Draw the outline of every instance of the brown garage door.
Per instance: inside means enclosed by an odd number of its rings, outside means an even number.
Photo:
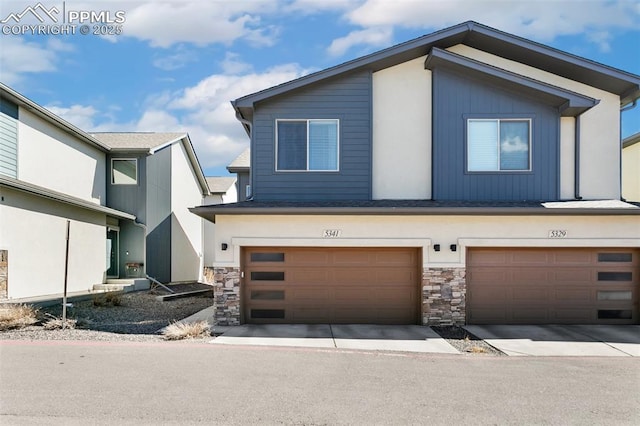
[[[469,248],[467,263],[467,323],[474,324],[634,324],[639,323],[638,308],[640,273],[640,251],[636,249],[577,248]]]
[[[243,258],[243,321],[249,323],[334,323],[417,324],[419,319],[419,249],[407,248],[290,248],[245,248]]]

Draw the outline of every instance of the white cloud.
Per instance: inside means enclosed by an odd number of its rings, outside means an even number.
[[[376,27],[357,31],[353,31],[346,36],[341,38],[335,39],[327,49],[328,53],[333,56],[341,56],[352,47],[358,45],[362,45],[376,47],[382,47],[391,44],[393,33],[391,27]]]
[[[241,60],[239,54],[231,52],[227,52],[224,59],[220,63],[224,74],[240,74],[248,72],[252,69],[252,65]]]
[[[284,7],[285,12],[294,12],[298,14],[309,15],[323,12],[344,11],[352,9],[361,3],[362,3],[362,0],[294,0],[291,4]]]
[[[76,104],[69,107],[62,107],[53,105],[45,106],[45,108],[72,124],[81,129],[86,131],[93,130],[94,125],[94,121],[97,111],[93,106],[85,106]]]
[[[23,80],[25,73],[32,73],[51,72],[56,71],[59,58],[61,52],[69,52],[74,50],[73,46],[53,38],[45,44],[27,41],[21,37],[11,36],[3,36],[0,42],[0,48],[2,55],[0,70],[0,79],[6,84],[13,85]]]
[[[154,66],[163,70],[167,71],[171,71],[179,69],[184,67],[193,61],[197,60],[198,56],[194,51],[190,50],[186,50],[182,47],[179,47],[175,53],[168,55],[156,57],[152,62]]]
[[[148,40],[153,47],[167,47],[180,42],[194,43],[201,46],[213,43],[229,44],[240,37],[261,45],[269,45],[277,34],[275,27],[261,28],[259,14],[272,12],[278,3],[265,0],[255,0],[253,1],[217,1],[211,2],[191,1],[149,2],[132,6],[126,10],[126,21],[123,25],[123,35]]]
[[[480,22],[504,31],[541,41],[548,42],[561,35],[571,35],[583,33],[596,35],[588,37],[602,49],[607,49],[609,39],[603,35],[608,28],[634,29],[638,24],[640,12],[636,1],[622,0],[614,1],[594,0],[582,6],[571,0],[564,0],[542,3],[538,0],[506,1],[502,0],[486,1],[453,0],[445,2],[438,0],[406,0],[394,2],[383,0],[367,0],[358,7],[347,12],[345,18],[352,24],[357,25],[365,29],[379,27],[391,27],[422,28],[426,30],[439,29],[469,20]]]

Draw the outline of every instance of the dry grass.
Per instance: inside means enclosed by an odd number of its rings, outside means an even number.
[[[467,352],[474,353],[485,353],[489,352],[484,348],[479,346],[473,346],[469,348],[468,347]]]
[[[37,316],[38,312],[32,305],[13,305],[9,304],[9,305],[0,306],[0,331],[1,331],[26,327],[34,324],[38,322]]]
[[[122,306],[122,292],[108,292],[106,293],[95,294],[92,299],[93,301],[93,305],[99,307],[118,306]]]
[[[77,324],[77,320],[75,319],[67,318],[63,328],[63,323],[62,318],[58,318],[52,315],[48,315],[50,318],[42,324],[45,330],[57,330],[65,328],[66,329],[75,329]]]
[[[209,324],[205,321],[198,321],[190,323],[184,323],[176,322],[171,324],[163,329],[162,333],[165,340],[180,340],[190,338],[194,338],[210,336],[210,331]]]

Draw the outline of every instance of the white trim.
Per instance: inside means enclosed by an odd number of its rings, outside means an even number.
[[[458,240],[460,247],[518,247],[543,248],[547,247],[552,248],[590,247],[597,248],[601,247],[622,248],[639,248],[640,245],[637,238],[586,238],[582,239],[576,238],[534,238],[524,239],[520,238],[508,239],[502,238],[498,239],[484,238],[459,238]]]
[[[275,171],[287,173],[292,172],[340,172],[340,119],[334,118],[336,119],[323,118],[317,119],[275,119]],[[280,170],[278,167],[278,121],[301,122],[306,122],[306,169],[294,170]],[[329,169],[323,170],[309,169],[309,125],[311,121],[318,122],[324,121],[325,122],[336,122],[336,169]]]
[[[111,175],[110,184],[113,185],[130,185],[128,186],[138,185],[139,181],[139,175],[138,158],[134,157],[135,158],[125,157],[118,157],[116,158],[111,158],[111,165],[110,169],[111,171]],[[136,179],[135,183],[116,183],[114,182],[113,163],[115,161],[131,161],[131,160],[135,161],[136,169]]]

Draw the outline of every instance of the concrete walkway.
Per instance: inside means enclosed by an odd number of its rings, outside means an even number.
[[[640,325],[489,325],[469,325],[464,327],[469,332],[510,356],[595,356],[640,357]]]
[[[216,344],[283,346],[349,349],[432,353],[460,354],[457,350],[432,330],[428,327],[414,325],[404,326],[362,325],[335,325],[322,324],[318,325],[244,325],[227,328],[222,335],[215,338],[211,343]]]

